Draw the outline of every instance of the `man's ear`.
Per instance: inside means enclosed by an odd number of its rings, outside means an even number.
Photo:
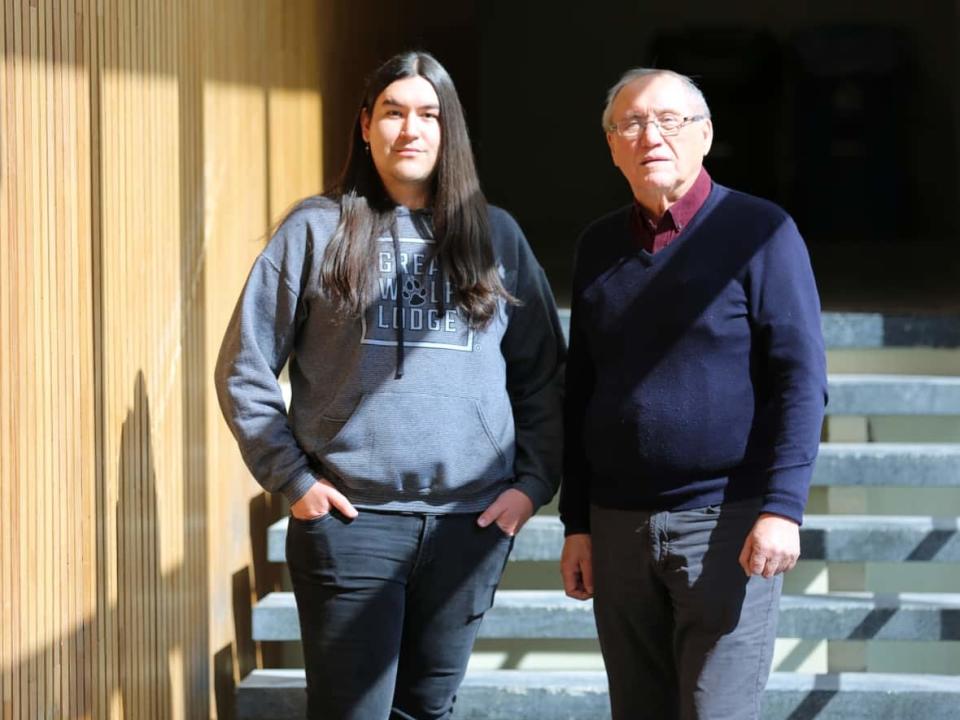
[[[365,143],[369,144],[370,129],[371,117],[366,108],[365,107],[360,110],[360,122],[362,138]]]
[[[611,132],[606,132],[605,136],[611,155],[611,159],[616,166],[616,161],[614,149],[614,144],[616,140],[616,134]]]

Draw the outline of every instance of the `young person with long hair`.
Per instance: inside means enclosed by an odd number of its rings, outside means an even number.
[[[505,212],[487,204],[479,186],[462,107],[448,73],[429,53],[409,52],[391,58],[370,76],[357,118],[346,166],[334,191],[301,202],[286,218],[254,264],[223,341],[215,376],[221,407],[250,471],[266,490],[282,493],[291,502],[286,551],[298,608],[305,659],[309,718],[448,718],[484,611],[490,607],[516,531],[556,492],[561,451],[560,374],[565,348],[550,288],[517,223]],[[288,413],[276,378],[288,360],[292,396]]]

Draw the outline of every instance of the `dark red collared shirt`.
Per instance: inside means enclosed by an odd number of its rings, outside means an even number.
[[[673,205],[666,211],[657,223],[652,220],[645,209],[635,202],[632,216],[634,235],[639,246],[651,253],[659,252],[675,240],[704,204],[711,190],[712,181],[705,168],[702,168],[693,186]]]

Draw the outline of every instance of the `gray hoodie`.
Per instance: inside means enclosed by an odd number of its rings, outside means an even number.
[[[215,378],[221,408],[251,472],[265,490],[283,493],[292,504],[321,476],[329,480],[357,507],[437,513],[481,511],[509,486],[523,491],[538,508],[552,497],[558,485],[562,444],[560,378],[565,349],[554,301],[544,274],[514,219],[499,208],[490,207],[492,243],[504,286],[521,304],[501,304],[492,321],[481,330],[469,327],[431,257],[430,213],[396,209],[400,268],[404,271],[403,287],[398,288],[394,238],[388,235],[379,241],[374,299],[358,321],[343,321],[319,285],[319,270],[326,244],[339,222],[339,204],[319,196],[303,202],[284,222],[254,264],[226,332],[217,362]],[[292,396],[288,414],[277,378],[288,359]]]

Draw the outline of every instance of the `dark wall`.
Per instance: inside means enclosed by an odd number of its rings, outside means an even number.
[[[570,264],[576,236],[591,219],[630,200],[627,185],[612,165],[599,122],[606,90],[626,68],[644,65],[674,68],[697,77],[713,110],[716,140],[706,164],[716,181],[774,199],[795,215],[810,246],[827,304],[843,305],[844,288],[863,285],[865,300],[939,287],[937,305],[960,279],[958,154],[958,7],[956,0],[906,3],[901,0],[769,3],[763,0],[695,1],[677,4],[612,1],[588,12],[580,3],[568,13],[557,3],[489,1],[476,8],[480,39],[479,117],[472,121],[484,185],[490,199],[512,211],[521,222],[561,297],[568,293]],[[906,267],[911,280],[897,273]]]
[[[631,200],[628,187],[611,162],[599,121],[606,91],[627,68],[644,65],[674,68],[697,77],[714,114],[715,144],[706,164],[715,180],[777,201],[796,217],[810,247],[826,307],[882,306],[888,299],[915,299],[921,306],[960,309],[954,286],[960,286],[960,184],[960,0],[816,0],[771,3],[767,0],[695,0],[670,4],[615,0],[594,7],[583,3],[425,0],[404,4],[357,0],[351,3],[324,3],[319,40],[323,45],[325,177],[329,183],[341,168],[365,73],[394,52],[415,47],[430,50],[453,75],[466,111],[486,194],[517,217],[548,272],[560,301],[567,302],[574,241],[588,221]]]

